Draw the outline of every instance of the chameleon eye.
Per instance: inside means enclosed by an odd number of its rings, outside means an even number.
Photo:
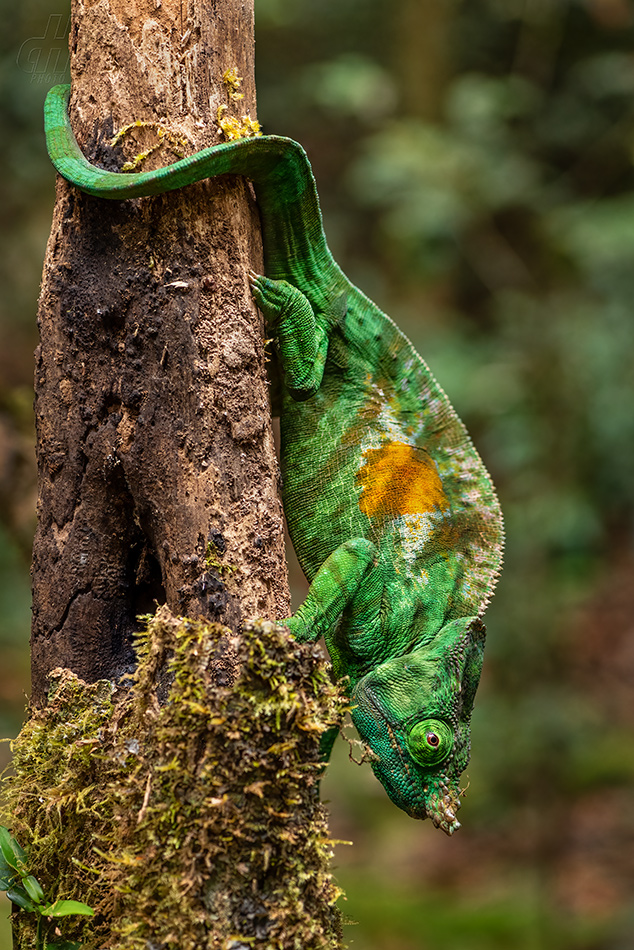
[[[415,761],[424,766],[430,766],[438,764],[448,756],[453,747],[454,737],[453,732],[447,724],[439,720],[429,719],[418,723],[412,728],[407,738],[407,742],[410,754]]]

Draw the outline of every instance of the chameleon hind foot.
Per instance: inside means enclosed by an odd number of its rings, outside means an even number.
[[[292,397],[299,402],[313,395],[320,386],[323,375],[328,344],[326,332],[317,324],[312,306],[306,296],[291,284],[283,280],[275,280],[250,272],[250,285],[255,302],[276,334],[280,358],[285,382]]]

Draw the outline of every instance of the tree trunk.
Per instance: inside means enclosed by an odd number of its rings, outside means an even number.
[[[206,617],[236,629],[244,617],[282,617],[289,613],[277,471],[268,407],[262,322],[252,301],[245,276],[249,266],[262,269],[257,214],[247,182],[231,176],[153,198],[111,202],[86,196],[59,179],[51,234],[46,255],[39,309],[40,342],[35,371],[39,485],[39,520],[33,558],[32,686],[35,703],[44,701],[48,671],[62,665],[88,681],[119,676],[134,664],[132,641],[138,615],[163,602],[176,614]],[[74,0],[70,43],[72,84],[71,119],[79,143],[90,160],[113,170],[158,143],[158,122],[168,131],[140,170],[174,162],[176,149],[188,154],[222,140],[216,124],[217,107],[227,105],[227,115],[256,114],[253,68],[253,0],[188,1]],[[240,100],[222,74],[235,67],[243,80]],[[113,147],[112,136],[130,123],[138,124]]]
[[[107,680],[88,685],[66,669],[53,672],[48,705],[34,710],[14,744],[14,771],[3,787],[3,805],[12,816],[12,831],[28,851],[28,872],[39,881],[48,902],[71,899],[88,903],[95,916],[42,920],[43,940],[37,943],[35,914],[17,910],[14,919],[14,950],[40,950],[80,943],[84,950],[313,950],[341,950],[341,915],[335,904],[340,892],[329,871],[333,842],[328,838],[327,815],[315,792],[323,767],[319,760],[319,735],[340,718],[349,701],[330,679],[324,659],[312,644],[294,644],[285,629],[263,621],[245,624],[239,638],[215,624],[173,617],[164,606],[153,615],[139,640],[139,661],[135,674],[122,690]],[[168,669],[167,701],[159,707],[155,696],[159,670]],[[232,654],[240,671],[236,684],[224,661]]]

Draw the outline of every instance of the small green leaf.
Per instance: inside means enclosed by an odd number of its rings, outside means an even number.
[[[76,914],[88,916],[93,916],[94,912],[92,908],[81,902],[73,900],[59,900],[42,908],[41,912],[43,916],[58,917],[62,917]]]
[[[61,941],[57,941],[52,943],[47,941],[46,946],[46,950],[80,950],[81,946],[81,942]]]
[[[33,903],[23,888],[19,886],[15,886],[7,890],[7,897],[11,901],[24,910],[31,912],[38,911],[39,909],[36,904]]]
[[[0,867],[0,891],[6,891],[16,883],[18,875],[14,870],[7,865]]]
[[[7,864],[12,868],[19,870],[26,860],[26,853],[12,836],[6,827],[0,825],[0,850]]]
[[[9,878],[15,874],[15,870],[9,864],[4,857],[4,856],[0,850],[0,878]]]
[[[32,874],[22,878],[22,885],[28,894],[36,903],[40,904],[45,900],[45,896],[42,887]]]

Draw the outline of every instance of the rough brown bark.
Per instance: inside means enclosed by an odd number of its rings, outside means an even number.
[[[248,267],[261,268],[256,210],[246,181],[229,177],[150,199],[111,203],[83,195],[60,180],[45,264],[39,310],[40,341],[36,366],[36,413],[39,479],[39,519],[33,558],[32,687],[36,703],[43,699],[48,671],[62,665],[89,681],[121,674],[133,664],[132,641],[137,615],[164,601],[174,613],[206,617],[236,629],[244,616],[286,616],[289,606],[284,566],[282,519],[265,378],[262,323],[251,300],[245,275]],[[216,107],[228,103],[230,114],[256,113],[253,68],[253,0],[74,0],[71,37],[72,122],[80,144],[90,159],[114,170],[156,141],[156,122],[187,139],[186,154],[221,140],[216,127]],[[243,79],[244,100],[232,100],[221,76],[233,66]],[[140,138],[123,137],[123,148],[111,145],[112,134],[141,119]],[[160,148],[142,168],[168,164],[175,156]]]

